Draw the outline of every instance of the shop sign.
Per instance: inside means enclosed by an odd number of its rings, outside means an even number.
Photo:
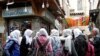
[[[4,10],[3,9],[2,16],[3,17],[12,17],[23,16],[32,15],[33,14],[32,9],[32,7],[27,7],[27,11],[24,10],[26,10],[25,7],[20,7],[22,8],[17,8],[9,9],[8,11]]]

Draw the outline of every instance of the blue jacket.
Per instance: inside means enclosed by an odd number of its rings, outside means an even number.
[[[9,40],[6,44],[4,48],[4,50],[6,54],[6,56],[20,56],[20,47],[18,43],[13,40]]]

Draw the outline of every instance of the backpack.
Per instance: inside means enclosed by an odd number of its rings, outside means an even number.
[[[46,47],[49,41],[49,38],[43,46],[38,39],[36,39],[37,41],[38,46],[39,44],[39,48],[37,48],[36,53],[36,55],[34,56],[48,56],[47,52]]]
[[[49,41],[49,38],[44,45],[40,46],[41,44],[38,39],[33,39],[32,46],[31,44],[32,48],[31,46],[31,52],[30,50],[27,56],[48,56],[47,52],[46,47]],[[37,46],[37,43],[39,47],[37,48],[36,44]]]
[[[94,51],[94,47],[89,41],[88,43],[88,47],[87,51],[86,56],[95,56]]]
[[[9,43],[11,41],[13,41],[14,42],[9,49],[9,53],[11,54],[14,48],[15,43],[16,44],[14,40],[9,40],[4,46],[5,48],[5,45]],[[2,56],[7,56],[3,47],[3,52]]]
[[[69,52],[66,48],[64,44],[65,41],[61,41],[61,43],[60,52],[56,55],[59,56],[69,56]]]

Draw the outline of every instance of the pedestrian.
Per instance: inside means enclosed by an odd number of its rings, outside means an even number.
[[[61,55],[59,56],[78,56],[74,46],[74,43],[72,39],[72,30],[70,29],[64,29],[63,32],[63,34],[61,38],[61,45],[62,43],[61,48]]]
[[[34,50],[33,48],[34,53],[33,56],[52,56],[52,51],[53,51],[50,39],[47,32],[45,28],[41,28],[39,31],[39,33],[38,38],[37,36],[34,42]]]
[[[20,46],[19,39],[20,35],[21,35],[19,30],[14,30],[13,32],[12,30],[11,36],[9,37],[11,37],[7,42],[4,48],[5,56],[20,56]]]
[[[92,45],[90,41],[88,41],[87,45],[87,49],[88,48],[86,52],[87,52],[86,55],[87,56],[95,56],[94,46]]]
[[[10,40],[12,35],[13,35],[13,33],[12,31],[8,37],[7,36],[6,43]]]
[[[92,22],[91,22],[88,27],[90,31],[94,30],[92,29],[96,27],[94,23]]]
[[[100,40],[99,29],[95,27],[94,29],[93,27],[92,34],[92,38],[93,36],[92,40],[94,45],[95,51],[95,56],[100,56]]]
[[[75,38],[74,45],[75,43],[75,48],[78,55],[79,56],[86,56],[86,55],[87,51],[86,53],[87,49],[87,44],[88,46],[85,35],[83,35],[82,31],[79,29],[77,28],[73,30]]]
[[[51,31],[51,35],[50,35],[52,43],[53,51],[53,56],[56,56],[57,55],[60,48],[60,44],[61,44],[59,35],[59,31],[55,29],[52,29]]]
[[[87,49],[86,53],[87,51],[86,56],[95,56],[94,48],[92,40],[91,42],[90,39],[92,36],[91,35],[91,31],[90,33],[89,28],[86,28],[84,32],[85,38],[86,36],[87,44]]]
[[[13,33],[12,31],[8,37],[7,36],[6,43],[3,43],[5,44],[1,47],[3,47],[2,52],[3,52],[2,56],[6,56],[6,54],[4,50],[4,48],[6,44],[11,38],[11,37],[13,34]]]
[[[32,39],[34,39],[38,38],[39,34],[39,32],[36,32],[36,34],[34,38]]]
[[[32,40],[32,35],[33,31],[29,29],[26,29],[24,33],[24,35],[21,42],[20,49],[20,56],[27,56],[28,52],[29,52]]]

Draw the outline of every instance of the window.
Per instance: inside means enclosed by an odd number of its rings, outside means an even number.
[[[77,0],[77,10],[82,10],[83,9],[82,6],[82,0]]]

